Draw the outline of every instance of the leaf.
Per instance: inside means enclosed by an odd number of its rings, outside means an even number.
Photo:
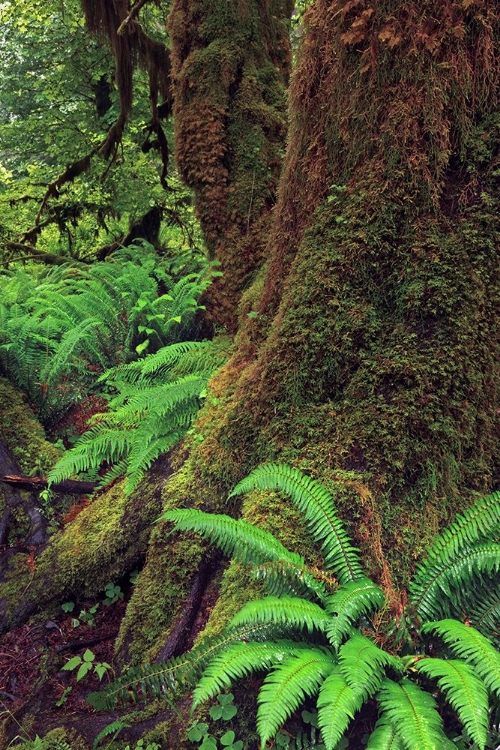
[[[484,683],[477,676],[472,667],[457,660],[447,660],[432,658],[427,658],[419,661],[414,665],[417,671],[437,680],[438,685],[445,694],[448,701],[459,716],[460,720],[473,740],[483,749],[486,745],[488,725],[489,725],[488,696]]]
[[[74,669],[79,666],[82,662],[82,660],[80,656],[76,656],[72,658],[62,667],[62,670],[67,671],[73,670]]]
[[[92,668],[92,664],[88,662],[82,662],[76,676],[76,680],[79,681],[85,677]]]
[[[245,493],[255,489],[268,490],[280,490],[288,494],[293,502],[303,514],[311,530],[313,538],[320,543],[324,554],[326,567],[333,570],[341,583],[365,577],[358,550],[354,548],[345,531],[343,524],[336,514],[333,497],[321,483],[305,475],[298,470],[286,464],[263,464],[253,471],[234,488],[229,497]]]
[[[405,678],[399,684],[384,677],[377,699],[383,713],[383,719],[391,724],[397,732],[405,750],[451,750],[455,747],[446,737],[443,731],[441,718],[438,712],[435,700],[427,693],[412,683],[409,679]]]
[[[87,649],[86,649],[83,655],[83,661],[88,663],[89,662],[93,662],[95,659],[95,655],[91,650]]]
[[[385,596],[381,588],[369,579],[365,578],[344,584],[326,600],[325,607],[328,613],[333,616],[327,629],[328,638],[337,650],[343,638],[349,633],[352,626],[362,615],[367,615],[370,611],[383,605]]]
[[[326,678],[321,688],[317,703],[318,709],[318,724],[321,730],[323,740],[327,750],[334,750],[349,725],[355,714],[360,708],[363,702],[361,696],[354,691],[347,683],[338,667],[334,667],[331,674]]]
[[[500,654],[492,645],[488,639],[472,627],[466,625],[456,620],[447,619],[436,622],[426,623],[421,630],[423,634],[434,632],[439,635],[455,655],[473,665],[476,672],[482,679],[488,689],[500,697]]]
[[[262,748],[306,698],[316,694],[324,680],[331,672],[334,667],[334,654],[327,649],[310,647],[301,651],[287,655],[281,664],[275,667],[271,673],[266,677],[258,696],[257,728],[261,741]]]

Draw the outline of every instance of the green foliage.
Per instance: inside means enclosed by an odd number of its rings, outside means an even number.
[[[102,729],[95,738],[93,742],[93,750],[97,750],[100,743],[103,739],[111,737],[113,741],[123,729],[132,726],[129,724],[125,723],[120,720],[116,720],[111,723]]]
[[[317,721],[326,750],[341,748],[355,715],[370,701],[376,701],[380,718],[366,742],[370,750],[388,749],[421,750],[456,747],[450,737],[461,723],[479,750],[487,748],[490,698],[500,696],[500,654],[487,636],[452,617],[423,624],[415,617],[400,655],[371,615],[376,610],[389,607],[381,589],[363,574],[361,563],[334,511],[332,498],[322,486],[288,467],[271,464],[258,469],[239,484],[233,494],[260,487],[285,489],[303,512],[315,540],[321,542],[327,570],[340,571],[342,579],[339,588],[329,595],[324,587],[319,598],[314,586],[305,586],[298,595],[290,595],[289,580],[286,576],[280,596],[269,596],[246,604],[219,637],[200,642],[190,654],[162,665],[135,670],[134,681],[141,684],[143,698],[165,688],[197,681],[193,696],[193,708],[250,674],[268,672],[258,695],[257,727],[263,748],[305,701],[317,697]],[[466,557],[475,546],[478,534],[487,540],[496,533],[500,495],[496,492],[456,519],[449,531],[436,539],[417,575],[418,584],[412,589],[419,597],[447,567],[448,584],[440,589],[443,600],[462,586],[474,589],[475,581],[495,574],[497,567],[488,565],[469,568],[448,565],[450,549]],[[280,555],[286,569],[301,569],[313,581],[317,574],[267,533],[241,521],[188,509],[167,512],[162,518],[173,522],[176,529],[200,531],[245,564],[261,566],[264,558],[273,563]],[[453,708],[455,719],[440,710],[434,697],[436,693]],[[103,696],[105,704],[124,690],[127,678]],[[414,605],[410,603],[403,617],[411,621]],[[158,677],[168,671],[168,680]],[[387,623],[388,633],[395,625]],[[446,600],[440,606],[446,611]]]
[[[188,739],[194,742],[199,742],[199,750],[216,750],[219,746],[225,750],[243,750],[243,741],[236,739],[235,732],[231,729],[223,732],[218,738],[209,732],[209,725],[205,722],[196,722],[188,731]],[[211,707],[209,713],[211,718],[215,721],[229,721],[235,717],[238,710],[234,703],[234,696],[231,693],[227,694],[218,694],[218,704]]]
[[[97,383],[98,376],[113,366],[130,361],[146,351],[152,352],[193,335],[196,331],[193,321],[199,306],[199,297],[208,286],[215,272],[205,266],[198,271],[176,279],[169,272],[169,261],[159,256],[150,244],[143,242],[117,252],[107,261],[89,266],[75,263],[59,266],[47,273],[40,271],[25,284],[27,274],[22,270],[0,274],[0,320],[2,324],[0,335],[0,369],[24,391],[37,408],[41,421],[50,425],[72,404],[83,399],[90,391],[103,390]]]
[[[96,673],[100,681],[108,671],[112,669],[111,665],[106,662],[95,662],[95,655],[90,649],[86,649],[82,657],[78,655],[70,659],[62,668],[62,670],[69,671],[77,669],[76,678],[77,682],[81,680],[90,672]]]
[[[105,373],[100,379],[117,394],[109,401],[109,411],[93,416],[93,425],[62,458],[48,475],[48,483],[56,483],[77,473],[99,468],[105,463],[110,467],[101,479],[100,486],[104,486],[125,472],[127,478],[125,488],[127,493],[132,492],[156,458],[174,447],[190,427],[204,397],[209,377],[224,360],[224,351],[213,342],[185,342],[166,347],[138,362],[118,367]]]

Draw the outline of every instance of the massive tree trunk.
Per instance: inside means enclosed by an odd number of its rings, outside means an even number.
[[[417,0],[317,0],[309,9],[291,91],[289,143],[267,250],[267,269],[243,297],[234,356],[213,379],[207,403],[190,438],[173,459],[176,472],[165,486],[162,506],[195,505],[214,511],[241,512],[224,500],[233,484],[260,462],[271,459],[289,463],[321,479],[335,494],[340,510],[373,575],[383,583],[395,601],[434,532],[478,494],[499,486],[498,380],[500,276],[498,259],[499,237],[500,58],[496,55],[500,34],[500,15],[495,1]],[[245,255],[238,261],[232,235],[216,223],[219,208],[226,228],[231,194],[218,161],[212,183],[206,179],[206,151],[193,143],[190,125],[195,109],[225,138],[235,138],[228,113],[242,94],[246,55],[227,47],[217,10],[225,4],[176,0],[171,21],[177,69],[178,154],[185,176],[198,190],[198,209],[215,252],[230,259],[220,309],[234,309],[234,279],[248,278]],[[161,654],[182,618],[184,603],[197,586],[196,570],[207,552],[197,540],[166,536],[166,529],[157,525],[149,542],[146,564],[130,601],[117,644],[120,659],[138,661]],[[275,530],[291,547],[301,545],[301,526],[293,511],[272,493],[255,493],[242,508],[246,517]],[[241,573],[230,567],[223,577],[222,596],[208,623],[215,631],[242,601]],[[211,73],[198,85],[188,83],[205,60]],[[245,235],[245,206],[237,215],[237,235]],[[210,66],[218,58],[223,70],[218,79]],[[243,19],[253,12],[250,2],[241,4]],[[193,103],[200,92],[207,100],[206,109]],[[256,44],[244,31],[241,44]]]

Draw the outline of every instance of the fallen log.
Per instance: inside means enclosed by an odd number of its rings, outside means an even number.
[[[36,490],[43,490],[48,487],[48,483],[45,478],[7,474],[0,478],[0,482],[21,489]],[[87,482],[75,480],[66,480],[51,485],[50,489],[56,492],[71,494],[91,494],[97,488],[98,482]]]

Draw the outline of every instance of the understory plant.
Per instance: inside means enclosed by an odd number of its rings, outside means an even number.
[[[48,475],[49,484],[60,482],[75,474],[104,468],[98,486],[105,486],[124,473],[126,477],[125,492],[132,492],[154,460],[174,447],[190,427],[206,394],[207,383],[214,370],[222,364],[226,355],[223,344],[219,342],[204,341],[200,342],[182,342],[168,346],[135,362],[108,370],[99,378],[114,395],[109,402],[107,412],[95,414],[90,421],[92,426],[60,460]]]
[[[252,568],[268,592],[264,597],[247,603],[219,636],[203,639],[190,653],[160,665],[134,668],[104,692],[92,698],[96,706],[110,705],[131,693],[143,698],[194,684],[193,709],[253,673],[266,674],[258,695],[257,729],[263,749],[305,701],[315,700],[321,738],[327,750],[343,747],[351,725],[361,712],[372,728],[366,743],[367,750],[452,750],[460,733],[468,738],[466,746],[483,750],[491,745],[494,710],[500,696],[500,654],[497,649],[500,608],[500,547],[498,540],[500,517],[500,493],[496,492],[481,500],[461,515],[432,543],[426,559],[419,567],[408,592],[408,604],[391,620],[391,607],[382,588],[366,576],[359,552],[352,544],[335,509],[334,497],[317,481],[286,465],[269,464],[259,467],[237,485],[230,497],[254,490],[280,490],[301,510],[315,543],[320,547],[325,565],[321,572],[306,565],[302,556],[285,548],[272,534],[242,520],[192,509],[171,510],[162,516],[180,531],[197,531],[219,546],[227,555]]]
[[[105,261],[89,265],[73,261],[51,269],[35,267],[30,275],[24,268],[0,273],[0,371],[25,391],[45,426],[51,427],[70,406],[96,390],[98,376],[113,366],[134,360],[146,353],[152,353],[169,344],[196,337],[195,314],[201,307],[198,299],[219,272],[205,262],[197,271],[175,276],[170,267],[173,262],[159,255],[149,243],[139,239],[134,245],[118,251]]]

